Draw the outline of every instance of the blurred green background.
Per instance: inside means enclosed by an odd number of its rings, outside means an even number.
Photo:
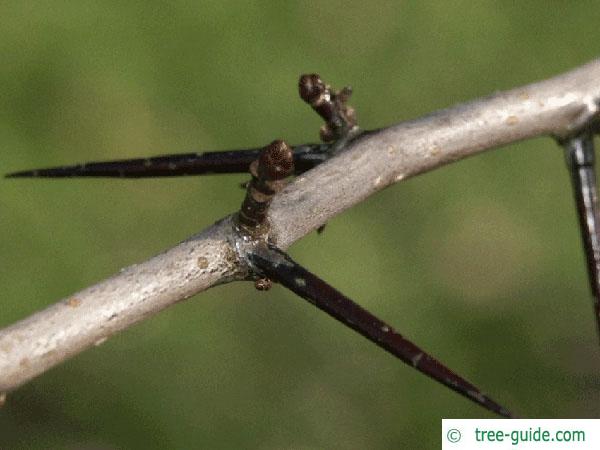
[[[8,1],[0,2],[0,136],[2,172],[86,161],[262,145],[278,137],[294,143],[317,141],[320,119],[297,97],[298,74],[316,71],[337,88],[349,83],[356,89],[352,101],[363,129],[380,127],[487,94],[551,76],[596,58],[600,39],[596,2],[400,2],[379,0],[370,2]],[[279,286],[264,294],[239,282],[207,291],[154,317],[48,372],[10,395],[0,414],[0,449],[210,449],[438,448],[442,417],[491,417],[488,413],[414,371]],[[311,234],[290,249],[293,256],[524,417],[600,417],[600,362],[576,218],[561,150],[548,137],[514,145],[454,164],[389,188],[330,222],[323,235]],[[244,194],[237,185],[248,177],[234,176],[149,180],[0,180],[0,283],[2,287],[0,325],[5,326],[125,267],[162,251],[238,208]]]

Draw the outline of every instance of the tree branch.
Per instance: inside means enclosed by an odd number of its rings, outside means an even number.
[[[495,147],[542,135],[565,137],[597,115],[600,98],[600,59],[557,77],[440,111],[419,119],[401,123],[369,134],[352,142],[345,151],[296,179],[274,198],[269,210],[270,240],[281,248],[286,248],[336,215],[389,185],[407,178]],[[119,274],[77,293],[35,314],[0,331],[0,392],[14,389],[53,366],[170,305],[218,284],[248,278],[249,272],[244,255],[248,243],[236,229],[230,216],[175,247],[145,262],[122,270]]]

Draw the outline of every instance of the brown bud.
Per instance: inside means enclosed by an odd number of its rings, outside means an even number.
[[[321,95],[326,89],[325,85],[318,74],[305,74],[300,77],[299,84],[299,92],[302,99],[306,102],[310,104],[314,103]]]
[[[252,162],[249,168],[252,178],[247,187],[245,198],[238,214],[238,222],[245,230],[253,233],[262,230],[266,224],[267,211],[272,197],[284,187],[285,183],[284,179],[293,174],[294,170],[294,162],[292,149],[287,143],[281,140],[275,140],[262,150],[258,159]]]
[[[292,174],[294,165],[292,148],[283,140],[275,140],[264,149],[261,153],[258,162],[258,176],[267,180],[280,180],[286,178]]]
[[[321,128],[320,134],[321,138],[324,142],[330,142],[339,140],[353,132],[357,132],[356,117],[353,109],[346,104],[352,93],[352,87],[345,87],[338,91],[332,90],[330,86],[325,84],[318,74],[305,74],[300,77],[299,84],[300,95],[304,101],[308,103],[325,121],[325,126]]]
[[[268,278],[261,278],[256,280],[255,281],[255,288],[260,291],[264,291],[269,290],[272,286],[272,281]]]

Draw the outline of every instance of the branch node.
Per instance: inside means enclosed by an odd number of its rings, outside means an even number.
[[[293,174],[294,170],[293,152],[290,146],[283,140],[275,140],[262,150],[258,159],[252,162],[250,166],[251,179],[247,186],[246,196],[236,217],[237,226],[247,244],[255,245],[261,242],[266,242],[269,229],[269,225],[266,217],[270,203],[274,195],[282,189],[286,183],[285,179]],[[269,290],[273,284],[270,279],[255,274],[255,288],[262,291]]]
[[[570,141],[579,137],[587,133],[594,134],[598,134],[600,131],[600,98],[599,98],[589,96],[583,99],[581,110],[577,113],[571,123],[567,125],[564,131],[554,133],[554,137],[561,147],[568,146]]]

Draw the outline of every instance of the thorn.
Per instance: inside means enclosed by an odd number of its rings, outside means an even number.
[[[600,222],[597,187],[595,171],[595,157],[593,135],[590,130],[584,130],[578,135],[572,136],[560,142],[564,148],[567,166],[570,172],[579,221],[581,235],[585,256],[597,330],[600,337]]]
[[[202,175],[237,173],[247,173],[251,163],[259,157],[262,148],[245,149],[208,152],[162,155],[142,158],[87,162],[83,164],[45,168],[15,172],[3,175],[7,178],[62,178],[85,177],[136,178],[159,177],[172,177]],[[293,148],[295,168],[298,174],[307,171],[329,158],[331,144],[302,144]]]
[[[19,172],[15,172],[7,174],[4,175],[4,178],[18,178],[31,177],[35,177],[35,171],[21,171]]]
[[[357,332],[412,367],[481,406],[504,417],[512,417],[511,413],[492,399],[484,394],[475,386],[397,332],[390,326],[315,275],[291,259],[287,254],[272,246],[256,247],[256,252],[248,254],[250,261],[255,267],[260,276],[266,276],[286,287],[345,325]]]

